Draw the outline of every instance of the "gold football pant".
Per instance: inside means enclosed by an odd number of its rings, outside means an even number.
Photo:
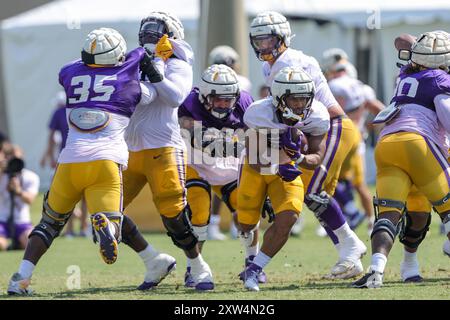
[[[262,175],[250,167],[247,162],[241,166],[238,184],[237,201],[237,212],[238,222],[243,224],[252,225],[257,224],[260,219],[262,206],[263,206],[266,196],[270,198],[275,215],[285,211],[295,211],[298,215],[302,211],[302,207],[304,198],[303,181],[302,183],[301,175],[291,182],[284,181],[277,175]]]
[[[192,214],[191,221],[193,225],[198,226],[203,226],[207,224],[210,216],[211,196],[205,188],[197,186],[192,186],[187,189],[187,200]],[[187,181],[194,180],[203,180],[199,175],[197,171],[191,166],[187,166]],[[237,187],[231,193],[229,197],[229,203],[233,209],[237,207]],[[223,200],[222,187],[224,186],[218,185],[212,186],[212,191],[219,197]]]
[[[413,185],[415,185],[420,193],[431,203],[436,203],[445,198],[449,193],[450,178],[449,171],[449,165],[447,160],[436,145],[428,139],[416,133],[404,132],[400,132],[384,136],[378,143],[375,149],[375,158],[377,169],[377,178],[376,185],[377,195],[379,199],[388,199],[405,203]],[[423,204],[423,198],[417,200],[418,202],[411,201],[407,208],[411,211],[421,210],[430,208]],[[450,200],[438,205],[434,205],[435,209],[440,213],[450,210]],[[379,212],[396,211],[400,212],[400,209],[388,207],[379,207]],[[416,196],[421,195],[416,192]]]
[[[96,161],[77,163],[66,163],[58,164],[48,195],[48,204],[53,211],[63,214],[72,211],[77,203],[81,200],[84,195],[88,210],[92,215],[99,212],[114,213],[118,213],[122,212],[122,181],[121,166],[114,162],[109,160],[98,160]]]
[[[320,193],[323,189],[331,196],[334,194],[342,165],[348,154],[354,149],[355,139],[358,129],[354,126],[353,121],[346,117],[336,117],[331,120],[331,126],[328,132],[326,144],[326,152],[321,166],[313,170],[302,169],[303,173],[301,178],[305,187],[306,194],[311,194]]]
[[[171,147],[164,147],[162,148],[150,149],[129,153],[128,169],[123,173],[124,189],[124,207],[126,208],[139,193],[147,182],[150,187],[155,205],[160,214],[169,218],[175,217],[186,207],[186,193],[185,189],[186,163],[185,153],[182,149],[178,149]]]

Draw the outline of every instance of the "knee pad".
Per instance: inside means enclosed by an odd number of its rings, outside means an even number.
[[[327,208],[330,201],[330,197],[329,196],[325,191],[323,191],[319,194],[307,194],[305,198],[305,203],[312,212],[319,218],[319,217]]]
[[[379,214],[379,207],[386,207],[399,209],[401,214],[406,210],[406,204],[400,201],[378,198],[374,196],[373,198],[373,202],[375,218],[377,219],[377,218]]]
[[[198,241],[206,241],[207,237],[207,232],[208,226],[192,226],[193,230],[193,232],[197,235]]]
[[[439,200],[434,202],[431,202],[431,203],[434,208],[436,212],[439,212],[436,208],[447,203],[450,198],[450,194],[449,192],[446,196]]]
[[[411,227],[412,223],[412,219],[406,211],[404,218],[404,223],[401,224],[401,228],[399,234],[399,241],[403,244],[410,248],[417,248],[424,239],[431,223],[431,214],[429,214],[426,224],[422,229],[418,230],[412,230]],[[406,239],[407,238],[412,238],[416,240],[412,242]]]
[[[173,218],[167,218],[162,215],[162,220],[165,227],[167,231],[167,235],[171,238],[174,244],[178,247],[184,250],[190,250],[195,247],[198,241],[198,237],[193,231],[192,226],[187,214],[187,210],[185,208],[177,217]]]
[[[122,233],[122,242],[128,245],[130,245],[131,241],[139,234],[139,231],[137,227],[134,223],[128,216],[124,215],[123,214],[122,230],[121,235]]]
[[[211,186],[206,180],[200,179],[188,179],[186,183],[186,187],[187,189],[191,187],[199,187],[205,189],[210,196],[211,196]]]
[[[44,195],[44,199],[42,213],[42,217],[39,223],[34,228],[28,237],[35,236],[39,236],[44,242],[48,249],[55,238],[58,237],[61,231],[64,227],[72,214],[73,210],[67,213],[62,214],[56,212],[51,209],[48,203],[48,192]]]
[[[446,215],[442,220],[442,222],[444,225],[445,234],[449,234],[450,232],[450,213]]]
[[[234,212],[236,210],[231,204],[230,197],[231,199],[231,194],[237,187],[237,180],[234,181],[223,186],[222,186],[221,190],[222,196],[222,200],[227,206],[230,211],[230,212]]]
[[[394,225],[390,220],[383,218],[381,219],[377,219],[373,227],[373,228],[370,238],[371,236],[371,240],[375,234],[382,231],[387,232],[393,241],[395,241],[395,238],[399,232],[400,221],[397,225]]]

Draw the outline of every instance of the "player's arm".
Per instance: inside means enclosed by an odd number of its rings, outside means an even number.
[[[325,134],[316,136],[312,135],[307,137],[308,145],[308,154],[305,154],[303,159],[300,163],[299,166],[306,169],[313,170],[319,166],[320,166],[323,160],[325,153],[326,143]]]
[[[52,168],[56,167],[56,161],[54,158],[54,151],[56,144],[54,136],[55,136],[55,130],[51,129],[48,136],[47,148],[43,155],[41,159],[40,164],[41,167],[45,167],[48,159],[50,161],[49,162]]]
[[[142,81],[140,82],[141,94],[141,99],[140,97],[139,105],[148,105],[152,103],[156,98],[157,96],[157,92],[152,83]]]
[[[380,100],[376,99],[372,100],[368,100],[365,102],[365,106],[366,108],[371,114],[376,115],[382,110],[383,110],[385,106],[384,105]]]
[[[175,108],[180,106],[184,101],[188,95],[191,89],[193,76],[192,69],[188,63],[179,59],[171,58],[165,74],[163,80],[154,84],[158,94],[168,106]]]
[[[439,121],[447,132],[448,133],[450,133],[450,95],[444,94],[440,94],[435,97],[434,100],[437,116]]]

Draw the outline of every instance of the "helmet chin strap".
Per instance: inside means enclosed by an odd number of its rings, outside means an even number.
[[[295,114],[290,108],[286,107],[283,111],[282,116],[285,118],[293,120],[301,121],[304,119],[300,116]]]

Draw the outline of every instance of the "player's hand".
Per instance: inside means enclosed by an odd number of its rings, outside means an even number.
[[[163,76],[155,66],[153,60],[153,53],[146,48],[145,49],[145,53],[141,61],[140,62],[140,69],[143,74],[146,75],[151,83],[156,83],[161,81],[165,78]]]
[[[171,42],[170,42],[167,34],[164,34],[160,39],[156,45],[155,52],[156,56],[161,58],[165,61],[170,58],[173,54],[173,50]]]
[[[295,167],[291,164],[280,164],[278,168],[278,172],[277,173],[284,181],[289,182],[294,181],[298,176],[302,174],[302,171]]]
[[[270,200],[269,197],[266,197],[266,198],[263,205],[261,215],[262,213],[262,218],[266,218],[266,216],[268,217],[268,221],[269,223],[273,222],[274,218],[275,218],[275,214]]]
[[[292,135],[291,127],[284,132],[280,135],[280,145],[281,147],[289,157],[293,160],[297,160],[301,156],[301,152],[302,140],[300,135],[297,140]]]
[[[8,191],[15,193],[16,195],[20,195],[22,193],[22,189],[19,178],[17,177],[13,177],[9,180],[8,187]]]

